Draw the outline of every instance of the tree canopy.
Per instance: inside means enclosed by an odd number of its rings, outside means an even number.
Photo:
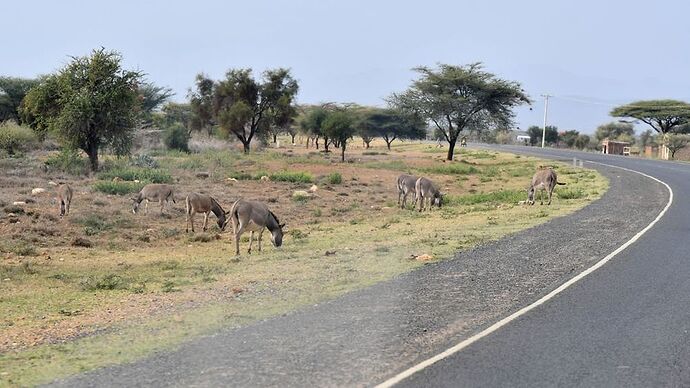
[[[633,137],[634,137],[634,128],[631,123],[612,122],[603,124],[598,127],[595,132],[595,137],[599,143],[604,139],[608,138],[612,140],[622,140],[626,141]]]
[[[262,80],[258,81],[253,77],[251,69],[232,69],[227,72],[225,79],[215,82],[202,74],[198,75],[196,81],[197,90],[190,93],[190,101],[194,114],[193,127],[198,128],[209,128],[213,125],[217,124],[223,132],[234,136],[241,141],[245,152],[249,152],[251,142],[258,133],[266,130],[281,116],[270,112],[279,112],[283,107],[292,105],[298,89],[298,84],[292,77],[287,69],[280,68],[264,71]]]
[[[541,143],[542,136],[544,132],[544,128],[537,126],[530,126],[527,130],[530,137],[530,145],[537,145]],[[558,129],[556,126],[546,126],[545,137],[545,143],[550,145],[554,145],[558,143],[559,138]]]
[[[662,134],[673,132],[674,128],[690,121],[690,104],[682,101],[674,100],[646,100],[644,101],[639,101],[617,107],[612,110],[610,114],[614,117],[631,118],[641,121],[652,127],[656,131]]]
[[[345,162],[345,154],[347,142],[356,133],[355,120],[356,122],[355,113],[349,108],[337,108],[327,113],[322,125],[324,133],[330,138],[337,142],[341,150],[341,161]]]
[[[54,74],[47,77],[37,86],[31,89],[24,99],[21,115],[38,134],[43,135],[49,131],[55,133],[64,146],[83,150],[88,155],[92,170],[97,170],[99,149],[106,146],[111,147],[116,154],[123,155],[129,153],[135,126],[140,109],[138,86],[141,78],[141,73],[122,69],[121,64],[122,58],[119,53],[101,48],[92,52],[90,56],[74,57],[66,67]]]
[[[485,71],[480,63],[463,66],[441,64],[435,69],[424,67],[414,68],[421,75],[405,92],[391,95],[389,102],[395,107],[407,112],[415,114],[422,119],[431,123],[438,129],[449,144],[447,159],[452,161],[455,145],[462,130],[484,128],[488,124],[507,126],[512,122],[514,115],[512,108],[525,103],[531,103],[528,97],[522,90],[519,83],[503,80]]]
[[[416,116],[393,109],[369,108],[363,109],[359,112],[359,118],[356,125],[359,133],[365,141],[369,140],[375,137],[382,137],[386,143],[389,150],[392,142],[397,139],[423,139],[426,135],[426,123]]]
[[[31,88],[39,84],[40,80],[38,79],[32,79],[2,76],[0,79],[0,122],[12,120],[20,124],[21,120],[19,113],[19,109],[22,101]]]
[[[152,124],[153,120],[153,112],[160,108],[175,94],[170,88],[158,86],[150,82],[144,82],[139,85],[139,90],[141,105],[140,114],[141,126],[145,127]]]

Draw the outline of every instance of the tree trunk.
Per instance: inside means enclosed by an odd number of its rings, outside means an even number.
[[[328,138],[326,137],[324,137],[324,148],[325,152],[329,152],[329,146],[330,142]]]
[[[275,134],[273,134],[273,143],[276,144],[277,142],[277,135]]]
[[[243,148],[244,153],[247,154],[250,152],[250,141],[246,141],[242,140]]]
[[[291,134],[291,142],[294,146],[295,144],[295,138],[296,134]]]
[[[368,149],[370,148],[370,144],[371,140],[367,141],[365,141],[365,146],[366,144],[365,148]]]
[[[314,141],[315,141],[316,148],[318,151],[319,147],[319,137],[317,136]]]
[[[388,139],[384,139],[387,145],[387,148],[390,152],[391,148],[391,144],[393,140],[392,138],[390,141]]]
[[[451,138],[453,139],[449,140],[449,147],[447,155],[447,159],[448,161],[452,161],[453,160],[455,144],[456,144],[457,138]]]
[[[346,141],[343,141],[341,144],[341,162],[345,162],[345,155],[346,145]]]
[[[94,144],[90,144],[83,150],[87,153],[90,163],[92,172],[96,172],[97,171],[99,166],[98,155],[98,145]]]

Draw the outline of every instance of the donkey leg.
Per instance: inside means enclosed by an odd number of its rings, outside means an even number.
[[[254,233],[252,230],[250,233],[249,244],[248,253],[252,254],[251,253],[253,242]]]
[[[207,223],[209,215],[209,212],[205,212],[207,213],[204,213],[204,218],[203,229],[204,233],[207,229]]]
[[[148,207],[149,201],[150,200],[146,199],[145,210],[145,214],[148,214]]]
[[[555,186],[551,188],[549,192],[549,200],[547,205],[550,205],[552,201],[552,194]]]
[[[165,201],[162,199],[159,200],[160,208],[160,212],[162,215],[164,211]]]
[[[243,233],[244,229],[243,225],[239,225],[239,221],[237,221],[233,220],[233,229],[235,240],[236,251],[236,255],[240,254],[239,246],[239,242],[241,234]]]
[[[262,230],[258,232],[258,242],[259,252],[263,251],[262,250],[262,237],[264,230],[263,228]]]

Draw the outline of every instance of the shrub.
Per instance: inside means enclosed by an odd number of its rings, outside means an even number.
[[[125,181],[133,181],[137,180],[142,181],[147,181],[153,183],[172,183],[173,180],[171,175],[167,171],[159,169],[155,169],[135,167],[130,167],[126,168],[115,168],[99,174],[98,178],[102,180],[111,180],[117,176]]]
[[[164,133],[163,138],[165,144],[168,149],[177,150],[185,152],[189,152],[189,148],[188,144],[190,136],[188,131],[181,123],[176,123],[164,129]]]
[[[103,231],[110,229],[113,225],[102,217],[94,214],[90,214],[92,215],[85,216],[76,220],[76,222],[84,227],[84,233],[88,236],[92,236],[98,234]]]
[[[126,288],[125,282],[123,278],[117,275],[113,274],[108,274],[101,277],[89,276],[81,280],[80,283],[81,286],[84,291],[107,290],[112,290]]]
[[[27,151],[36,144],[37,140],[36,136],[30,128],[19,125],[13,121],[8,121],[0,123],[0,148],[10,155],[14,155],[18,152]]]
[[[79,151],[68,148],[63,148],[59,153],[52,155],[46,160],[45,164],[51,168],[73,175],[87,175],[90,171],[90,167],[87,159],[82,157]]]
[[[137,155],[131,158],[130,164],[135,167],[152,168],[158,168],[159,166],[158,162],[151,156],[147,154],[140,154],[142,155]]]
[[[278,172],[270,175],[270,179],[273,181],[282,181],[296,183],[313,183],[313,177],[311,174],[304,172],[294,172],[284,171],[282,172]]]
[[[134,182],[122,181],[118,182],[106,181],[99,181],[93,184],[93,189],[106,194],[117,195],[122,195],[139,192],[146,184],[151,183],[146,181],[142,182]]]
[[[336,172],[329,174],[328,178],[328,182],[331,184],[341,184],[342,182],[342,176],[340,173]]]

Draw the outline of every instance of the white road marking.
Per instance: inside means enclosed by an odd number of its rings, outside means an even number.
[[[588,275],[603,266],[618,254],[634,243],[657,223],[665,214],[672,204],[674,196],[673,191],[669,185],[659,179],[644,173],[634,170],[622,167],[591,161],[586,162],[620,169],[639,174],[662,184],[669,190],[669,199],[666,205],[653,221],[629,240],[604,258],[589,268],[569,280],[540,299],[499,321],[482,331],[464,340],[452,347],[404,371],[381,383],[376,386],[378,388],[384,388],[391,387],[412,375],[464,349],[470,345],[498,330],[516,319],[548,301]]]

